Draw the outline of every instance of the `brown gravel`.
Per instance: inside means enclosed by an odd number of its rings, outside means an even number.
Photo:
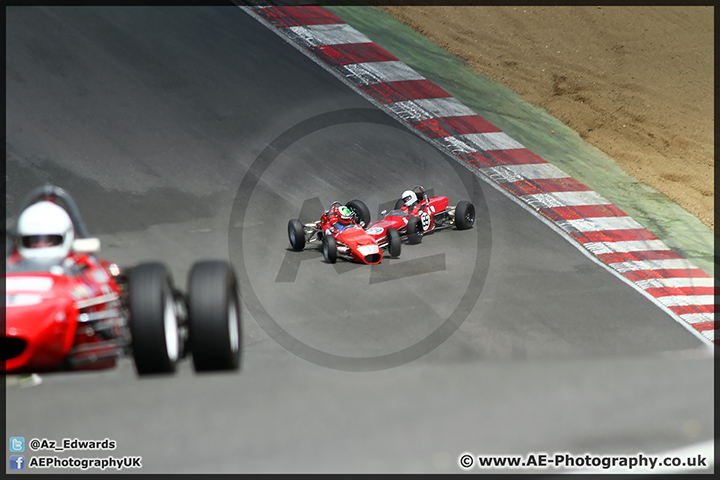
[[[616,161],[629,174],[661,191],[714,230],[714,7],[640,6],[507,6],[382,6],[383,10],[415,29],[440,46],[465,60],[471,69],[515,90],[528,102],[542,107]]]

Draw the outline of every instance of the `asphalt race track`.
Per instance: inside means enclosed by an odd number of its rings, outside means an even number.
[[[124,266],[155,259],[168,264],[177,283],[184,286],[191,263],[204,258],[231,259],[240,280],[243,299],[243,367],[240,373],[197,376],[186,361],[176,376],[138,379],[129,360],[106,372],[45,375],[35,387],[7,386],[7,437],[113,439],[118,447],[111,452],[62,452],[61,457],[143,456],[141,473],[320,472],[461,472],[459,454],[525,455],[531,452],[613,454],[658,453],[713,439],[713,360],[701,341],[636,291],[573,246],[550,227],[394,121],[241,10],[231,7],[7,7],[6,12],[6,215],[11,221],[25,192],[48,181],[67,189],[78,203],[90,231],[102,240],[102,255]],[[291,252],[285,228],[290,217],[312,222],[333,200],[363,199],[376,219],[407,188],[419,184],[456,202],[471,199],[478,210],[475,227],[467,231],[445,230],[425,237],[420,245],[403,244],[401,256],[372,267],[343,262],[326,264],[319,249]],[[529,471],[554,474],[553,468]]]

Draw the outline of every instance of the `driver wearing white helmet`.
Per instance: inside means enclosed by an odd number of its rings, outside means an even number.
[[[411,213],[414,207],[418,203],[417,195],[411,190],[407,190],[402,193],[401,197],[403,204],[402,209],[407,211],[407,213]]]
[[[51,201],[41,201],[30,206],[21,213],[17,225],[17,241],[16,250],[21,259],[49,264],[59,264],[70,254],[74,236],[74,230],[72,221],[66,210]]]

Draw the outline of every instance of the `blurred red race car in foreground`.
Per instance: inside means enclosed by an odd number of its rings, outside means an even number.
[[[459,230],[471,229],[475,221],[475,209],[473,204],[468,201],[459,201],[456,206],[450,206],[448,198],[441,196],[428,197],[423,187],[419,185],[410,190],[406,190],[397,201],[394,209],[389,212],[381,212],[384,217],[373,224],[366,227],[366,232],[375,238],[383,238],[389,229],[393,229],[397,231],[402,239],[407,239],[410,244],[421,243],[423,235],[442,229],[454,226]]]
[[[382,249],[386,247],[390,257],[398,257],[401,252],[401,241],[398,231],[394,228],[387,228],[382,235],[370,235],[362,228],[370,222],[370,215],[368,207],[361,200],[352,200],[345,205],[337,201],[332,203],[329,209],[322,214],[320,220],[313,223],[304,224],[298,219],[291,219],[288,223],[288,234],[292,250],[302,251],[307,243],[314,242],[322,242],[322,249],[325,260],[330,263],[336,263],[338,257],[364,264],[379,264],[382,260]]]
[[[170,274],[164,264],[155,262],[143,263],[122,271],[114,264],[97,256],[100,240],[89,236],[76,205],[68,193],[58,187],[48,185],[32,190],[22,203],[15,231],[10,234],[13,246],[6,260],[6,327],[4,336],[0,337],[6,373],[37,373],[67,370],[94,370],[114,367],[119,357],[132,355],[138,375],[172,373],[180,359],[191,354],[195,371],[236,370],[240,367],[241,322],[238,287],[232,267],[225,261],[196,261],[189,274],[188,295],[176,289]]]

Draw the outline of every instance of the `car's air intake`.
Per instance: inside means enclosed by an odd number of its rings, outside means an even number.
[[[22,354],[26,347],[28,342],[21,338],[1,336],[0,339],[0,349],[5,360],[9,360],[14,358]]]
[[[378,253],[374,254],[370,254],[365,256],[365,262],[369,264],[379,263],[381,259],[381,255]]]

